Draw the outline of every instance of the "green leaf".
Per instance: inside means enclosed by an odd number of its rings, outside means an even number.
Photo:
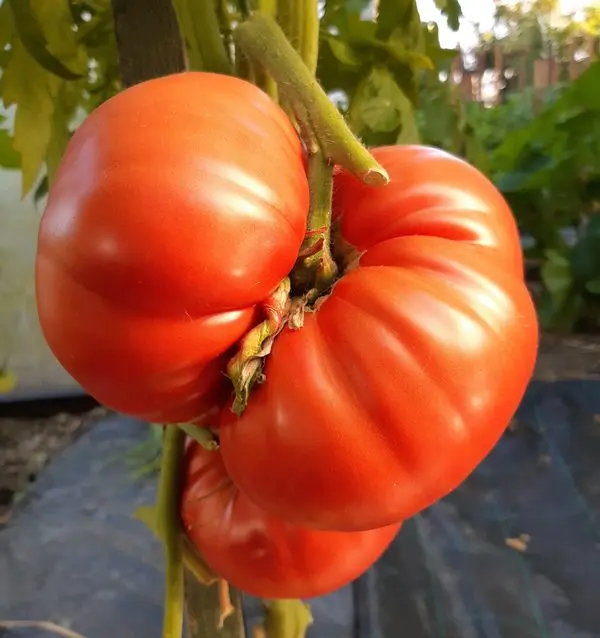
[[[396,140],[396,144],[421,144],[421,139],[414,112],[412,105],[408,98],[403,94],[404,105],[401,108],[401,130]]]
[[[401,64],[416,70],[418,69],[431,70],[435,69],[433,63],[429,57],[417,51],[410,50],[399,40],[391,38],[388,42],[380,44],[377,40],[372,41],[372,44],[377,47],[378,46],[388,52],[393,59]]]
[[[359,56],[347,42],[333,36],[330,36],[326,39],[333,54],[338,61],[347,66],[359,66],[362,62]]]
[[[55,99],[60,79],[44,70],[25,49],[21,40],[15,40],[13,54],[2,76],[0,83],[0,93],[6,106],[16,105],[13,147],[21,156],[22,182],[22,196],[26,195],[34,185],[41,167],[45,160],[46,153],[52,132],[52,122],[55,106]]]
[[[548,250],[546,253],[546,260],[542,266],[541,271],[541,276],[543,284],[550,294],[556,307],[560,307],[565,301],[570,291],[573,281],[570,262],[566,256],[555,250]]]
[[[587,291],[591,294],[600,296],[600,277],[599,277],[595,279],[588,282],[587,282],[585,287]]]
[[[51,185],[71,135],[70,127],[80,96],[78,85],[67,81],[62,81],[58,90],[55,102],[55,106],[51,124],[51,134],[47,148],[45,158],[49,183]]]
[[[181,34],[185,42],[188,55],[188,59],[190,70],[202,70],[202,59],[200,49],[198,45],[190,11],[190,6],[188,0],[173,0],[173,5],[177,18]]]
[[[448,25],[453,31],[458,31],[460,24],[460,19],[462,16],[462,10],[458,0],[434,0],[437,7],[446,17]]]
[[[7,45],[11,44],[15,31],[15,27],[11,9],[8,3],[5,1],[0,4],[0,50],[4,50]]]
[[[0,166],[4,169],[20,169],[21,163],[21,158],[18,152],[15,151],[13,147],[13,140],[8,131],[4,129],[0,129]]]
[[[398,85],[388,68],[381,66],[377,66],[372,69],[359,85],[351,105],[349,113],[349,120],[353,129],[360,135],[366,128],[375,133],[382,133],[395,134],[390,139],[390,143],[398,142],[400,138],[403,144],[418,140],[418,135],[410,101]]]
[[[47,50],[58,59],[71,71],[73,76],[82,77],[87,76],[88,66],[88,59],[86,51],[79,41],[72,13],[70,7],[70,0],[29,0],[30,9],[44,36]],[[62,79],[76,79],[72,77]]]
[[[48,177],[46,174],[40,181],[34,191],[33,196],[34,204],[38,204],[49,192],[49,186]]]
[[[394,32],[397,38],[403,36],[403,40],[410,49],[414,48],[415,38],[419,39],[421,30],[421,22],[417,7],[416,0],[379,0],[378,7],[377,32],[377,37],[381,40],[387,40]]]
[[[587,226],[583,235],[571,251],[571,265],[575,281],[581,286],[587,286],[588,283],[595,280],[600,277],[600,216],[596,215],[590,221]]]
[[[75,41],[75,34],[71,28],[72,20],[67,0],[7,0],[11,8],[15,23],[16,30],[23,45],[31,57],[44,69],[63,79],[74,80],[83,77],[88,70],[80,64],[84,58],[78,52],[73,56],[72,45]],[[60,55],[66,55],[66,60],[61,60]],[[52,34],[52,39],[48,38],[48,33]],[[71,68],[70,64],[76,65]]]

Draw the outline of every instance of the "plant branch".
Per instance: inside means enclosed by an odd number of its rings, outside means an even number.
[[[196,44],[199,49],[205,71],[229,75],[234,73],[221,34],[218,16],[214,0],[188,0],[189,11],[192,22]]]
[[[181,467],[184,452],[185,432],[177,427],[166,427],[164,438],[157,502],[157,535],[164,540],[166,563],[165,602],[162,638],[181,638],[183,629],[184,583],[183,553],[179,514],[179,499],[181,488]]]
[[[161,76],[185,70],[184,50],[177,21],[171,0],[112,0],[112,4],[121,76],[125,87]]]
[[[278,84],[280,92],[294,113],[303,130],[309,130],[327,159],[333,163],[340,164],[367,184],[375,186],[388,184],[389,180],[387,173],[352,133],[346,124],[343,117],[320,86],[300,57],[286,38],[280,27],[268,16],[257,13],[237,27],[233,39],[251,61],[259,64],[269,72]]]
[[[258,82],[257,82],[270,97],[276,102],[278,102],[278,87],[276,82],[272,76],[262,68],[254,69]],[[262,14],[270,16],[274,20],[277,18],[277,0],[258,0],[258,9]]]
[[[302,20],[302,31],[301,44],[299,53],[312,76],[316,75],[319,45],[319,31],[320,25],[318,7],[318,2],[305,2],[301,4],[303,9],[301,18]]]

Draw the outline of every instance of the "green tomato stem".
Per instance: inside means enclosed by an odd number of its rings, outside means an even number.
[[[264,625],[268,638],[305,638],[309,626],[313,624],[313,618],[309,607],[300,600],[273,600],[271,601],[265,601],[265,623]]]
[[[309,131],[313,139],[330,162],[341,165],[369,185],[385,185],[390,181],[387,173],[353,134],[346,124],[344,118],[327,96],[275,21],[268,16],[257,13],[238,26],[234,33],[234,40],[247,57],[267,70],[279,85],[279,91],[294,113],[303,131]]]
[[[300,253],[292,274],[292,280],[295,292],[303,293],[311,291],[321,293],[328,289],[334,282],[338,269],[331,252],[331,206],[333,179],[333,168],[320,151],[309,155],[308,166],[308,177],[311,197],[306,236],[301,248]]]
[[[184,452],[185,432],[177,427],[166,427],[165,431],[157,500],[157,535],[164,541],[166,564],[165,600],[162,638],[181,638],[183,629],[184,589],[184,572],[182,539],[179,514],[179,499],[181,487],[181,467]]]
[[[234,73],[221,34],[218,16],[214,0],[195,0],[188,4],[196,42],[203,64],[204,71],[230,75]]]

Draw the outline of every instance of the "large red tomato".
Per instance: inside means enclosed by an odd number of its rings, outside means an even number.
[[[265,598],[305,598],[323,595],[342,587],[362,574],[381,556],[398,532],[399,524],[364,532],[334,532],[311,530],[278,520],[266,514],[249,500],[228,478],[219,452],[208,452],[194,442],[187,447],[185,462],[185,481],[181,507],[182,517],[187,534],[212,569],[231,584],[249,594]]]
[[[212,391],[226,382],[222,372],[224,361],[213,360],[236,342],[254,320],[254,306],[268,295],[292,267],[304,235],[309,199],[301,142],[283,111],[255,86],[235,78],[206,73],[183,73],[145,82],[120,93],[93,112],[73,136],[54,181],[39,231],[36,276],[38,310],[45,338],[61,364],[94,397],[114,409],[149,420],[167,422],[191,420],[201,415],[212,401]]]
[[[444,152],[426,147],[402,146],[375,149],[374,156],[388,170],[392,183],[378,190],[366,186],[342,170],[334,181],[334,208],[347,259],[346,272],[314,312],[307,313],[301,330],[284,330],[276,340],[265,367],[266,381],[255,389],[245,412],[238,420],[228,409],[223,412],[220,437],[224,462],[233,480],[258,506],[286,520],[325,529],[358,530],[380,526],[412,516],[458,486],[495,445],[520,402],[535,363],[538,333],[535,310],[524,281],[519,235],[509,207],[491,183],[472,166]]]

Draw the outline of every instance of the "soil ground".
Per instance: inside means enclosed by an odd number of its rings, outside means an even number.
[[[97,420],[107,415],[108,411],[98,405],[88,397],[80,397],[69,400],[51,400],[0,405],[0,527],[9,520],[12,505],[17,502],[29,484],[34,481],[41,470],[56,456]],[[587,336],[581,335],[562,337],[543,335],[534,378],[546,381],[574,378],[585,379],[600,379],[600,335]]]
[[[11,510],[11,506],[17,502],[29,484],[34,482],[42,469],[59,453],[90,427],[97,420],[109,413],[86,395],[70,399],[19,402],[11,404],[5,403],[0,404],[0,528],[9,521]]]

